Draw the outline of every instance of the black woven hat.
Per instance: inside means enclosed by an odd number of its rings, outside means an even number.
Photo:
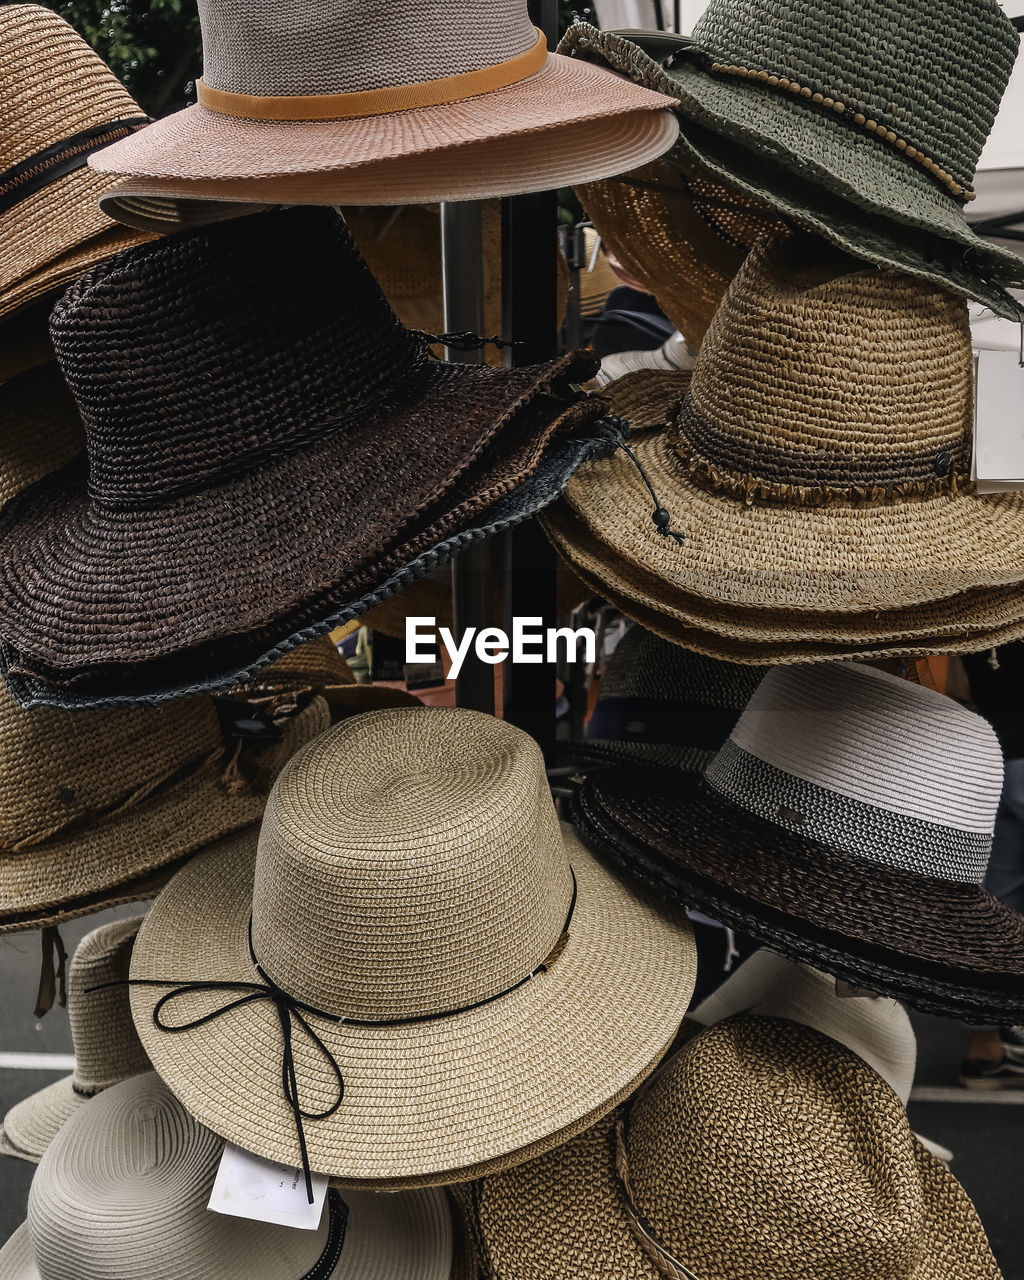
[[[729,739],[701,779],[653,768],[605,770],[584,782],[576,798],[576,821],[585,843],[673,901],[701,910],[799,961],[930,1012],[1006,1024],[1024,1016],[1024,919],[982,890],[1001,785],[1003,757],[987,723],[948,698],[871,668],[833,664],[773,670],[763,681]]]
[[[404,329],[391,310],[335,213],[321,209],[293,209],[249,217],[132,251],[90,273],[67,292],[51,318],[53,344],[86,426],[87,455],[23,493],[0,525],[0,609],[9,670],[52,686],[100,696],[123,693],[145,668],[145,684],[176,689],[224,673],[223,682],[325,629],[341,605],[379,586],[410,558],[395,553],[419,536],[413,556],[475,524],[475,517],[533,472],[553,434],[582,435],[605,411],[574,388],[596,368],[591,356],[577,355],[516,371],[438,362],[424,336]],[[526,439],[533,451],[501,447],[506,469],[472,469],[497,442]]]

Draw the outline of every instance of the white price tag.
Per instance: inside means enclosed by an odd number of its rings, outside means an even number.
[[[979,495],[1024,489],[1024,368],[1020,367],[1018,351],[983,349],[975,352],[975,413],[972,473]]]
[[[223,1214],[306,1230],[315,1230],[320,1226],[329,1180],[326,1175],[312,1174],[313,1204],[308,1203],[302,1169],[273,1164],[226,1142],[208,1204],[209,1209]]]

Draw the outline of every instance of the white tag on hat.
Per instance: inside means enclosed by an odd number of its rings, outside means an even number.
[[[975,413],[972,477],[979,495],[1024,490],[1024,370],[1017,350],[982,349],[975,351]]]
[[[326,1175],[312,1174],[313,1205],[308,1202],[302,1168],[279,1165],[262,1159],[226,1142],[207,1207],[215,1212],[273,1224],[314,1231],[320,1226],[329,1180]]]

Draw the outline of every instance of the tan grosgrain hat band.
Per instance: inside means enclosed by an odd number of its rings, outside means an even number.
[[[299,121],[350,119],[449,104],[504,88],[529,78],[545,65],[548,53],[544,34],[538,30],[535,44],[524,53],[495,65],[465,73],[408,84],[375,89],[328,94],[269,96],[230,92],[213,88],[200,79],[197,84],[199,103],[206,109],[223,115],[252,120]]]

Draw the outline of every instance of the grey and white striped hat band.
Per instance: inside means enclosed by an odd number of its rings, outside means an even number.
[[[1002,783],[1003,760],[996,736],[984,719],[945,696],[870,667],[853,664],[824,664],[808,667],[776,668],[765,676],[727,742],[704,773],[708,785],[733,804],[787,830],[865,861],[950,881],[980,885],[985,874]]]

